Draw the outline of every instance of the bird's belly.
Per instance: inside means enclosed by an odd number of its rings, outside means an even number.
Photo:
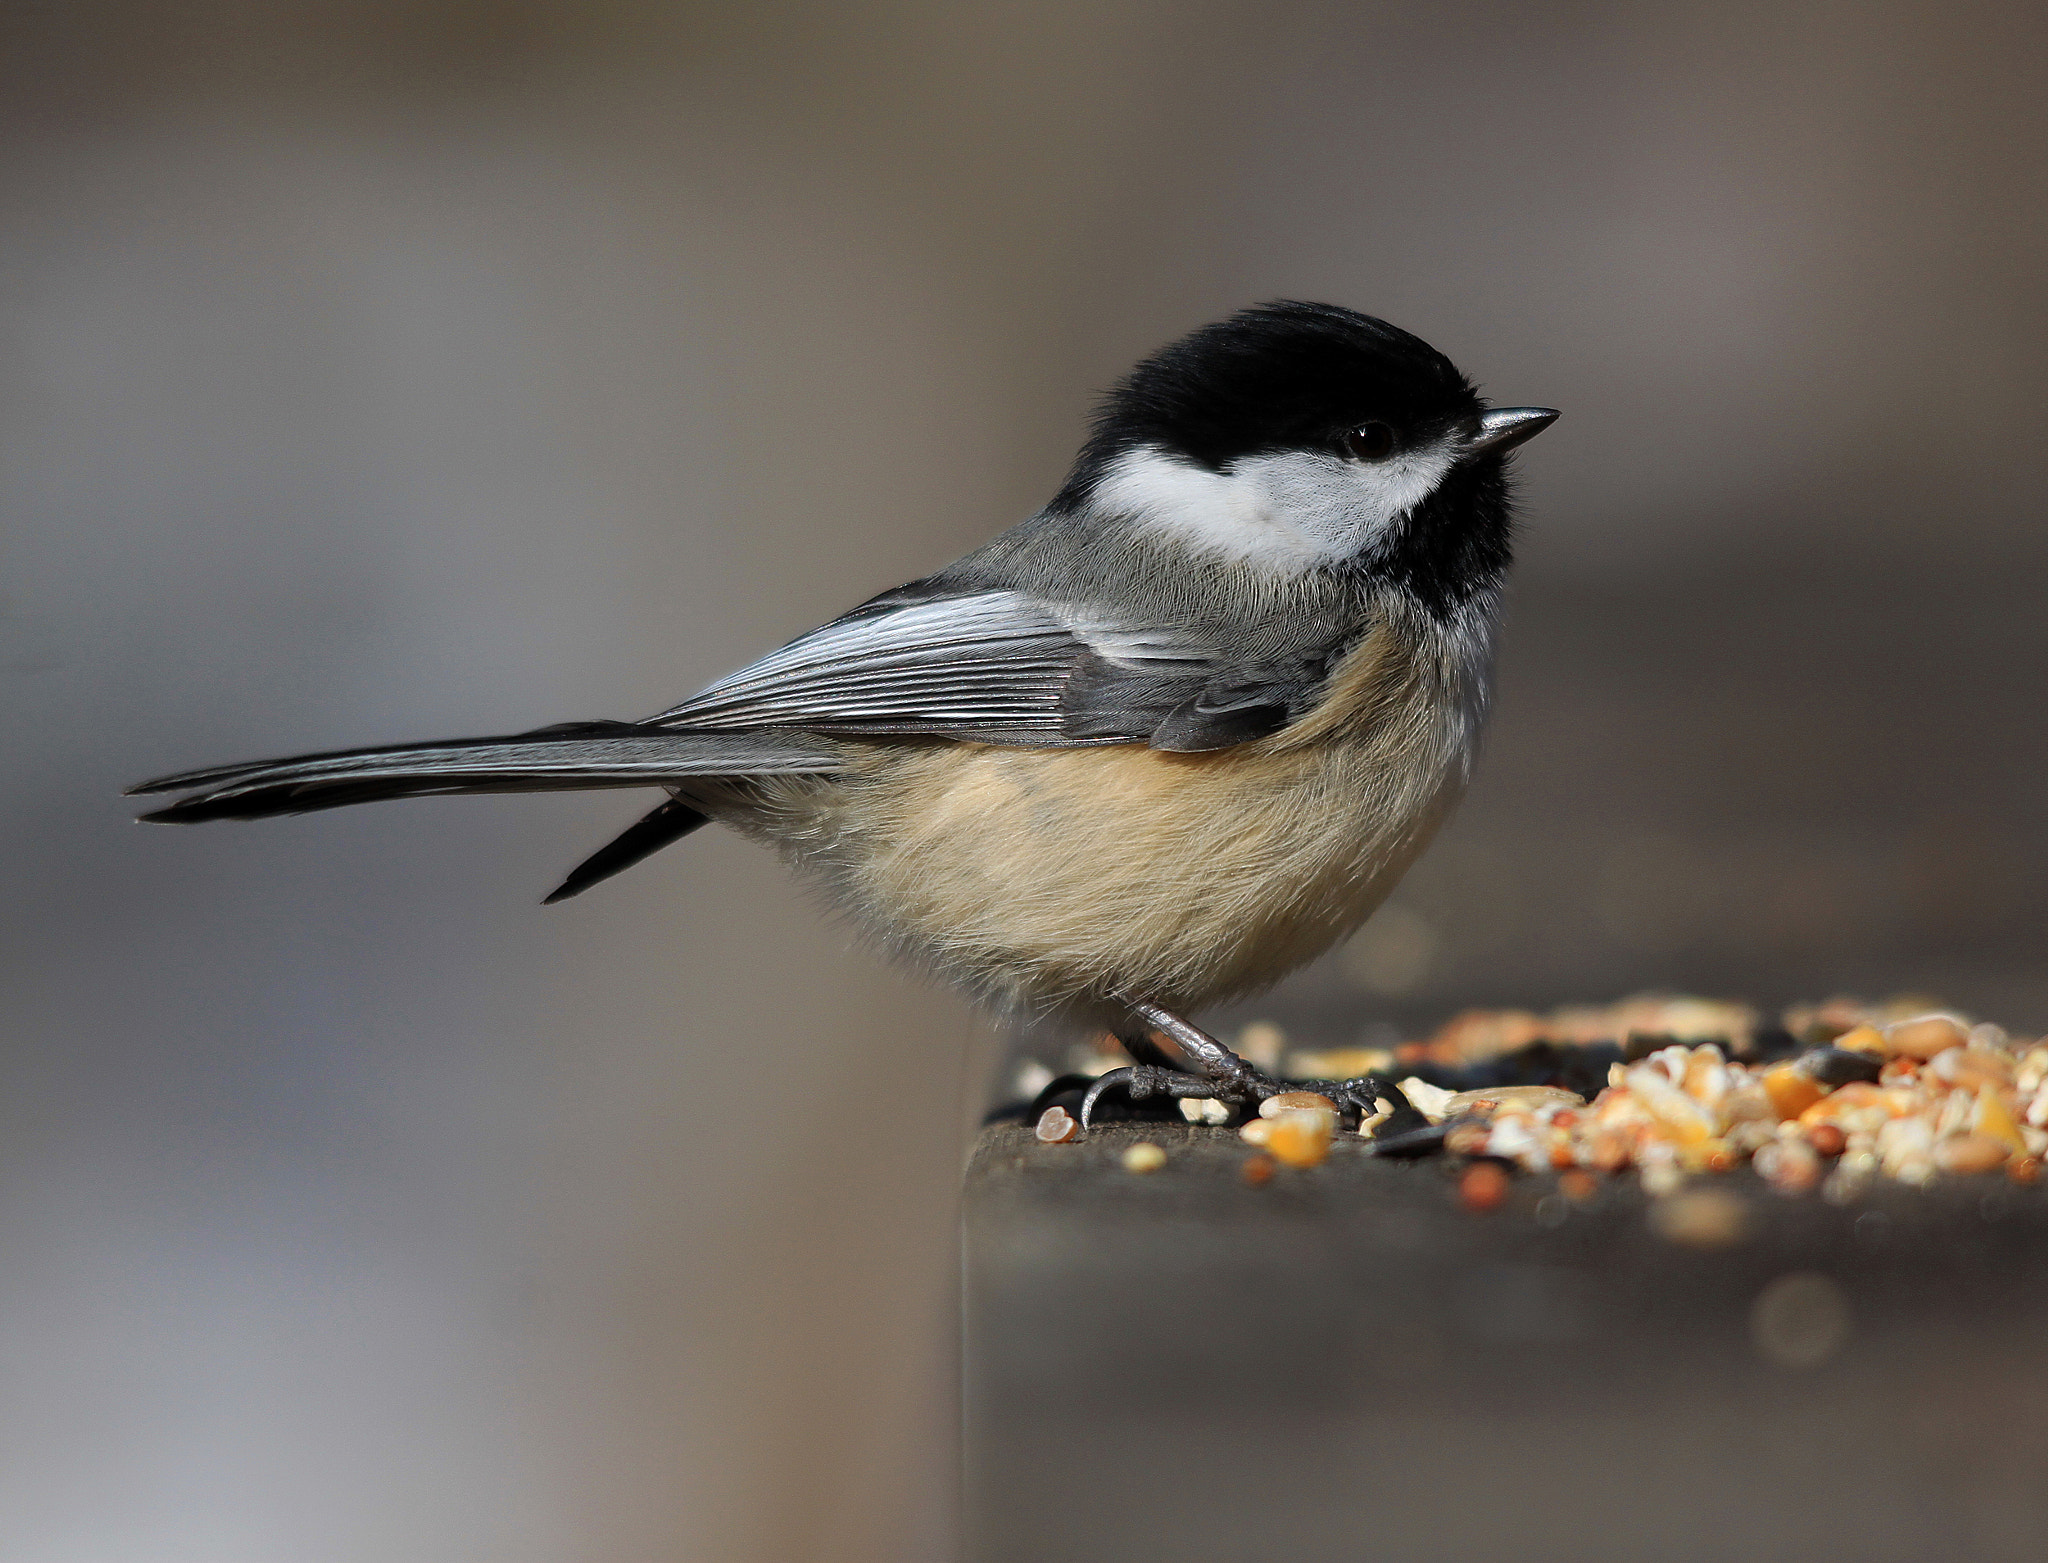
[[[1462,756],[1421,764],[1378,745],[1345,738],[1283,752],[1164,753],[1137,746],[1055,750],[949,745],[879,752],[868,771],[811,794],[766,833],[827,878],[851,913],[891,945],[991,999],[1054,1005],[1121,990],[1190,1009],[1263,986],[1326,949],[1377,907],[1440,821],[1463,777]]]

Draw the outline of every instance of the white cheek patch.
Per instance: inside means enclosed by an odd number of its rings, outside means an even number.
[[[1311,452],[1286,452],[1246,459],[1218,474],[1151,446],[1128,452],[1113,462],[1095,488],[1092,504],[1098,511],[1123,517],[1141,529],[1168,534],[1194,551],[1279,573],[1294,573],[1367,552],[1436,487],[1453,463],[1456,452],[1446,442],[1369,464]]]

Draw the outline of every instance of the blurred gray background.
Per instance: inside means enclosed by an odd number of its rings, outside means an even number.
[[[2044,13],[2027,5],[1251,5],[10,5],[0,12],[0,670],[8,879],[0,1091],[0,1553],[21,1561],[941,1559],[953,1535],[953,1189],[994,1042],[960,1004],[877,966],[756,851],[712,832],[562,909],[536,905],[555,877],[635,813],[622,796],[441,801],[183,832],[130,829],[121,785],[205,761],[645,712],[1033,510],[1057,484],[1095,391],[1163,339],[1259,297],[1329,298],[1382,314],[1437,343],[1499,398],[1566,410],[1522,461],[1529,504],[1493,739],[1471,802],[1380,921],[1262,1007],[1308,1035],[1671,985],[1761,999],[1925,989],[2018,1027],[2048,1027],[2043,445]]]

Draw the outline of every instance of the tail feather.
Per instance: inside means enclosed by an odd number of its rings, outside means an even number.
[[[411,755],[423,756],[442,751],[480,751],[497,746],[586,737],[597,738],[646,732],[635,724],[620,722],[590,722],[546,727],[504,737],[441,740],[428,743],[326,751],[285,758],[236,763],[163,776],[127,788],[124,796],[216,787],[261,773],[303,768],[309,772],[328,764],[367,771],[367,761],[382,760],[396,761]]]
[[[587,723],[544,729],[511,737],[469,739],[318,754],[205,769],[158,778],[130,789],[130,794],[188,792],[193,795],[140,817],[148,822],[185,824],[217,819],[256,819],[399,797],[654,786],[692,776],[828,773],[844,768],[844,751],[827,741],[795,731],[704,732],[614,723]]]
[[[572,897],[629,868],[710,821],[708,816],[681,800],[672,797],[575,867],[555,890],[544,898],[543,904],[551,905]]]

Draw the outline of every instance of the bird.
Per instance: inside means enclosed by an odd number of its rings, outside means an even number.
[[[1510,453],[1558,418],[1549,407],[1492,407],[1442,352],[1388,322],[1339,305],[1276,299],[1200,327],[1145,358],[1106,394],[1064,482],[1043,509],[937,572],[880,594],[650,718],[561,724],[518,734],[347,750],[180,772],[129,790],[184,795],[140,817],[157,824],[264,818],[400,797],[611,788],[659,789],[665,800],[570,873],[546,901],[567,900],[714,821],[773,848],[886,952],[999,1011],[1098,1025],[1121,1039],[1135,1061],[1096,1080],[1082,1109],[1084,1127],[1105,1094],[1213,1099],[1240,1110],[1289,1088],[1198,1027],[1191,1014],[1265,988],[1351,934],[1384,900],[1466,791],[1486,716],[1514,524]],[[1347,1113],[1372,1111],[1383,1083],[1320,1082]]]

